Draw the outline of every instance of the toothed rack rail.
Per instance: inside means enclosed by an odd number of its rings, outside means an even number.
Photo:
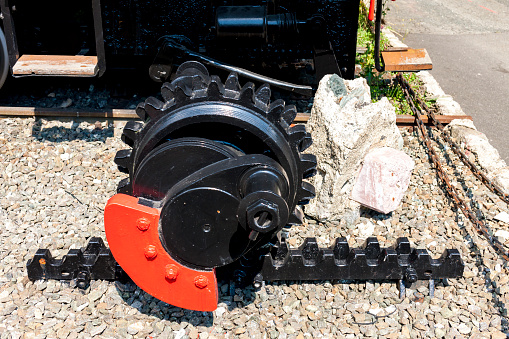
[[[301,280],[394,280],[408,285],[419,280],[433,280],[461,277],[465,268],[457,249],[446,249],[440,258],[434,260],[425,249],[412,249],[408,238],[398,238],[396,244],[390,248],[381,248],[376,237],[369,237],[362,248],[350,248],[346,238],[337,238],[332,248],[320,248],[315,238],[307,238],[299,248],[290,249],[284,237],[264,255],[260,256],[260,273],[256,274],[252,283],[257,287],[261,286],[262,281]],[[39,249],[31,260],[27,264],[28,277],[32,280],[46,279],[67,280],[76,279],[78,288],[86,288],[90,280],[118,280],[127,281],[128,277],[112,256],[110,251],[104,244],[101,238],[93,237],[85,248],[71,250],[60,259],[53,258],[49,249]]]
[[[328,280],[332,279],[343,280],[402,280],[409,284],[419,280],[432,280],[462,277],[464,266],[459,253],[457,249],[446,249],[440,258],[434,260],[425,249],[414,249],[407,238],[398,238],[396,244],[390,248],[381,248],[377,238],[369,237],[362,248],[350,248],[346,238],[337,238],[332,248],[320,248],[315,238],[307,238],[299,248],[290,250],[284,238],[265,255],[261,272],[264,280],[272,281],[279,280]]]

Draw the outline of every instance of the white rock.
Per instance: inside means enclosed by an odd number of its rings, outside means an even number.
[[[376,316],[377,315],[383,311],[384,310],[380,308],[376,308],[374,309],[370,309],[368,312]]]
[[[367,219],[366,223],[359,224],[357,227],[359,234],[360,237],[365,238],[369,237],[373,235],[375,229],[375,225],[368,220]]]
[[[66,99],[60,106],[62,108],[67,108],[71,106],[73,102],[74,101],[70,98]]]
[[[453,138],[456,138],[459,143],[463,143],[467,149],[477,155],[477,159],[480,165],[493,176],[493,173],[506,167],[505,161],[501,159],[498,152],[489,142],[485,134],[475,130],[462,126],[453,124],[447,127]]]
[[[173,331],[174,337],[176,339],[181,339],[185,337],[186,335],[185,329],[183,328],[177,331]]]
[[[439,108],[441,114],[446,115],[465,115],[465,114],[458,103],[450,96],[449,95],[446,95],[439,97],[436,99],[436,103]]]
[[[465,324],[464,323],[460,323],[462,324],[458,325],[456,329],[462,334],[469,334],[471,332],[471,328]]]
[[[494,218],[495,219],[509,224],[509,215],[508,213],[504,211],[496,215]],[[497,233],[500,232],[506,232],[504,233],[508,235],[503,237],[505,238],[509,238],[509,232],[507,231],[500,230],[496,232],[495,235],[498,236]]]
[[[215,311],[217,317],[222,317],[222,316],[226,311],[227,310],[223,307],[217,307],[217,309]]]
[[[435,97],[445,96],[445,93],[440,86],[434,77],[427,71],[422,71],[417,73],[419,77],[423,83],[423,85],[426,90],[426,92],[430,94]]]
[[[509,194],[509,166],[506,166],[495,171],[493,175],[494,175],[494,181],[496,185],[498,185],[499,188],[503,190],[505,194]]]
[[[138,333],[139,331],[143,330],[144,326],[143,326],[142,322],[137,322],[129,324],[127,328],[127,332],[132,335],[134,335]]]
[[[318,174],[310,181],[315,187],[317,195],[305,209],[305,213],[317,219],[333,221],[344,218],[348,224],[353,224],[359,216],[359,204],[349,199],[355,178],[359,170],[363,158],[371,148],[387,146],[402,149],[402,138],[396,125],[396,116],[394,108],[385,97],[377,103],[371,103],[369,88],[365,80],[361,78],[351,81],[345,81],[336,75],[327,75],[321,81],[315,97],[310,120],[306,125],[313,138],[313,144],[308,151],[316,155],[318,164]]]
[[[461,126],[469,128],[475,130],[477,130],[472,120],[468,119],[453,119],[448,125],[449,129],[450,128],[454,126]]]
[[[409,185],[410,179],[415,163],[410,156],[401,151],[388,147],[384,147],[375,149],[368,153],[352,191],[352,199],[372,209],[386,214],[395,210],[399,205]]]

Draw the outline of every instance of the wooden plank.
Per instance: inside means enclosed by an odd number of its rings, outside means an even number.
[[[18,60],[12,69],[14,75],[39,75],[62,76],[69,76],[92,77],[96,75],[98,70],[98,60],[97,56],[77,56],[55,55],[23,55]]]
[[[409,71],[432,70],[432,62],[426,49],[409,49],[405,51],[382,51],[382,57],[386,71]]]

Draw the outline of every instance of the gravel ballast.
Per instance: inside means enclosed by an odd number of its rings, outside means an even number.
[[[104,123],[68,122],[27,119],[2,119],[0,127],[0,338],[223,338],[356,338],[361,337],[400,338],[506,338],[509,289],[506,265],[488,244],[454,208],[442,189],[417,134],[404,131],[404,151],[416,161],[409,189],[400,207],[393,213],[386,215],[364,210],[359,221],[351,225],[341,222],[320,224],[312,220],[289,231],[289,245],[299,246],[305,237],[315,236],[321,246],[331,245],[336,237],[348,236],[350,246],[361,246],[367,236],[377,235],[382,247],[391,246],[399,236],[407,236],[415,247],[425,248],[435,257],[440,256],[445,248],[458,248],[466,265],[463,278],[437,283],[434,299],[429,297],[427,284],[419,283],[406,290],[406,299],[400,300],[396,283],[376,282],[342,284],[336,281],[269,283],[256,292],[253,288],[236,289],[233,296],[227,284],[220,286],[220,302],[215,312],[197,312],[180,309],[157,300],[133,285],[94,280],[88,290],[79,290],[67,281],[28,281],[25,265],[38,248],[48,248],[56,258],[71,249],[84,246],[91,236],[100,236],[105,240],[102,211],[108,199],[116,193],[117,183],[127,175],[118,171],[113,159],[117,150],[126,148],[118,136],[119,129]],[[506,229],[508,225],[494,219],[497,214],[508,211],[508,206],[478,182],[448,150],[443,158],[448,164],[446,168],[458,188],[462,188],[480,204],[483,213],[494,231]]]

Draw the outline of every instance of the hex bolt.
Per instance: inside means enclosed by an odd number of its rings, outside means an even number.
[[[179,270],[177,266],[173,264],[169,264],[171,265],[166,265],[165,270],[165,276],[166,280],[170,282],[174,282],[177,278],[179,273]]]
[[[411,267],[408,267],[405,272],[404,278],[405,282],[406,282],[411,284],[417,281],[418,279],[417,273],[415,269]]]
[[[90,277],[88,272],[86,271],[80,271],[77,276],[76,283],[77,287],[81,289],[86,289],[89,285],[90,281]]]
[[[265,199],[259,199],[247,207],[246,213],[246,217],[248,225],[253,231],[265,233],[270,231],[278,227],[280,222],[279,217],[280,212],[279,207],[275,202],[269,201]]]
[[[207,278],[208,277],[206,277],[202,275],[199,275],[195,277],[194,282],[195,286],[200,289],[202,289],[208,286],[209,282]]]
[[[157,248],[153,245],[148,245],[144,250],[144,254],[147,260],[152,260],[156,258],[158,253],[157,252]]]
[[[137,219],[136,224],[138,229],[143,232],[148,230],[150,226],[150,220],[144,217]]]

